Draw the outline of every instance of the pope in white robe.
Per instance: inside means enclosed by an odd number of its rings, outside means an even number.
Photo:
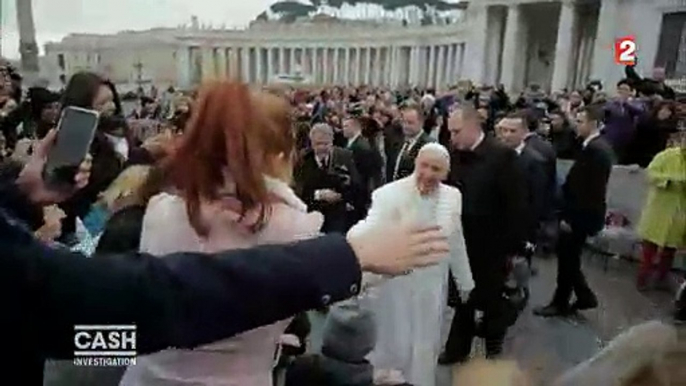
[[[372,203],[367,217],[352,228],[349,233],[360,232],[370,225],[378,223],[396,224],[400,222],[440,226],[449,237],[451,250],[442,262],[435,266],[418,269],[396,278],[365,278],[370,288],[366,289],[377,325],[377,343],[369,358],[375,370],[400,372],[406,382],[419,386],[434,386],[437,362],[441,349],[441,329],[446,308],[449,270],[452,271],[462,298],[467,298],[474,285],[463,236],[461,221],[462,200],[460,191],[456,188],[443,184],[449,170],[450,158],[449,152],[442,145],[431,143],[421,148],[415,161],[415,172],[410,176],[388,184],[376,190],[372,196]]]

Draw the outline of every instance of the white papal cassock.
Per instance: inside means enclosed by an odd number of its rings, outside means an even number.
[[[376,370],[396,369],[401,371],[407,382],[419,386],[434,386],[437,361],[441,348],[441,328],[446,305],[449,271],[453,272],[459,291],[471,291],[474,285],[465,245],[461,222],[462,199],[460,191],[456,188],[441,184],[431,196],[421,197],[416,186],[416,176],[411,176],[386,185],[375,191],[367,218],[353,227],[350,232],[360,232],[373,224],[383,223],[391,226],[400,222],[409,223],[438,224],[450,237],[450,253],[442,262],[435,266],[415,270],[407,275],[381,281],[367,289],[371,307],[375,314],[378,338],[370,359]]]

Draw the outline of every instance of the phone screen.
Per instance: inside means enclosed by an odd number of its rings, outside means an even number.
[[[71,183],[80,164],[84,159],[88,153],[98,124],[98,113],[94,111],[70,107],[66,107],[63,111],[58,127],[58,131],[56,141],[49,153],[45,170],[50,180],[57,180],[64,182]]]

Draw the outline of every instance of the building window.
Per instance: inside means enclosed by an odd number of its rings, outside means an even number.
[[[57,58],[58,65],[61,70],[65,70],[65,58],[64,54],[59,54],[58,53]]]
[[[686,63],[680,63],[686,61],[686,12],[677,12],[675,13],[669,13],[664,15],[656,59],[654,65],[657,67],[664,67],[666,72],[667,78],[676,78],[686,76]]]

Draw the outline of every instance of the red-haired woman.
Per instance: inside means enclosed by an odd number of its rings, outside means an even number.
[[[307,213],[307,207],[289,187],[293,146],[288,104],[279,97],[265,93],[254,94],[243,84],[223,82],[203,86],[180,144],[165,166],[174,193],[163,193],[152,198],[148,205],[143,224],[140,250],[158,255],[181,251],[201,251],[206,252],[248,247],[260,244],[287,242],[317,235],[324,219],[319,213]],[[121,385],[136,385],[143,384],[272,386],[272,368],[277,342],[290,321],[285,320],[272,325],[259,328],[227,340],[198,348],[192,351],[168,350],[139,359],[137,365],[128,368]],[[234,280],[249,280],[238,276]]]

